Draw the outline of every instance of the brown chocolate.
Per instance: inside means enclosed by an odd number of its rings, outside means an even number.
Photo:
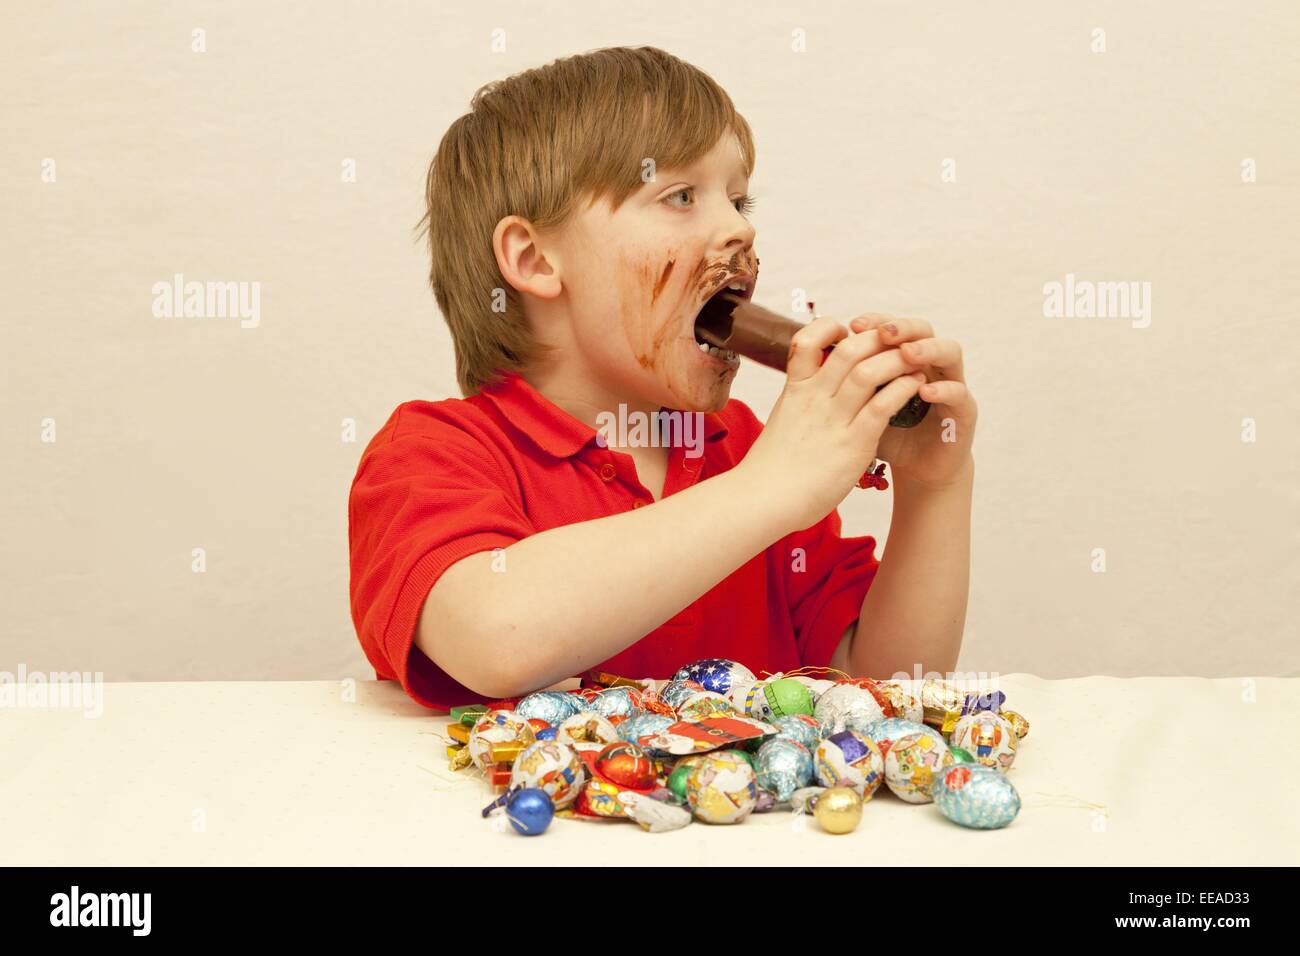
[[[729,310],[713,306],[706,308],[697,319],[695,331],[700,338],[711,345],[734,352],[775,370],[785,372],[792,338],[805,325],[734,294],[725,293],[717,297],[733,307]],[[924,419],[930,405],[915,394],[904,407],[890,419],[890,424],[897,427],[913,427]]]

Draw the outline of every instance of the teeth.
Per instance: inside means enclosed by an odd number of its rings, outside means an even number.
[[[746,287],[740,283],[733,283],[728,285],[728,289],[733,291],[744,292]]]
[[[738,361],[738,355],[733,351],[720,349],[714,346],[703,343],[701,350],[712,356],[727,362]]]

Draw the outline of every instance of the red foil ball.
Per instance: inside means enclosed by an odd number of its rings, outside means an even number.
[[[644,750],[636,744],[621,741],[612,743],[603,748],[597,756],[595,762],[596,769],[599,774],[614,784],[634,789],[646,790],[653,787],[656,780],[656,770],[654,762]]]

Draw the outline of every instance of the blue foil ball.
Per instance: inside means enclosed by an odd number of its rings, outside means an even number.
[[[536,788],[522,788],[512,795],[507,802],[505,813],[515,831],[526,836],[540,835],[547,829],[554,815],[554,806],[552,800],[543,790]]]

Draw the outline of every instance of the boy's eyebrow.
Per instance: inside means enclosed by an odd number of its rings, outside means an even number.
[[[750,179],[747,171],[743,160],[738,160],[734,166],[732,176],[738,178]],[[684,173],[696,170],[702,160],[698,159],[693,162],[684,166],[678,167],[663,167],[669,171],[679,171]],[[654,180],[646,181],[643,185],[654,185]]]

